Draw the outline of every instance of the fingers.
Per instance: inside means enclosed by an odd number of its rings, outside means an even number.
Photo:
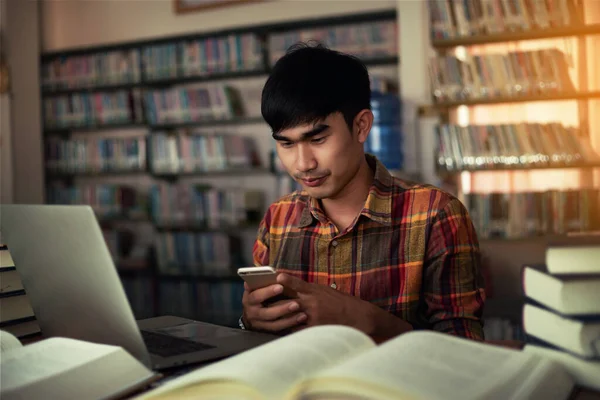
[[[309,291],[311,287],[310,284],[301,279],[292,276],[285,273],[280,273],[277,277],[277,282],[281,285],[286,289],[295,293],[305,293]]]
[[[244,293],[248,293],[247,300],[248,304],[253,305],[259,305],[269,299],[282,293],[284,289],[282,285],[276,284],[277,285],[272,285],[257,289],[250,292],[249,293],[247,289]]]
[[[242,301],[244,308],[244,317],[251,329],[256,330],[277,333],[298,325],[304,322],[308,319],[306,314],[300,311],[300,306],[297,300],[284,300],[275,302],[268,307],[263,306],[264,300],[276,295],[274,292],[281,292],[282,288],[281,285],[272,285],[280,288],[262,288],[251,292],[247,291],[244,292]]]
[[[259,320],[253,321],[253,327],[260,330],[271,332],[279,332],[296,326],[305,322],[307,319],[307,315],[301,312],[299,313],[294,313],[285,317],[272,321],[265,321]]]
[[[299,304],[295,301],[286,300],[288,301],[281,301],[272,305],[268,307],[264,307],[257,310],[257,319],[264,321],[273,321],[294,312],[298,311],[300,308]]]

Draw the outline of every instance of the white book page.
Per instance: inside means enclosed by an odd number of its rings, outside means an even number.
[[[99,358],[120,350],[119,347],[98,344],[65,338],[49,338],[3,354],[0,363],[0,381],[2,385],[2,391],[10,391],[54,376],[65,371],[77,368]]]
[[[22,346],[21,342],[14,335],[9,332],[0,329],[0,352],[1,356],[0,361],[5,355],[5,353],[11,350],[21,348]]]
[[[465,399],[480,399],[509,398],[515,389],[514,383],[526,378],[530,367],[536,359],[519,351],[480,343],[439,333],[421,331],[408,333],[388,342],[365,354],[351,359],[326,371],[316,374],[315,378],[322,382],[341,379],[350,382],[367,383],[374,387],[387,387],[409,398],[440,399],[456,398]],[[316,394],[319,386],[315,380]]]
[[[162,386],[142,397],[160,398],[159,394],[196,384],[226,380],[244,383],[254,388],[267,398],[281,400],[295,383],[317,371],[331,366],[347,358],[375,347],[374,343],[369,337],[354,329],[342,326],[319,326],[307,329],[255,348],[225,360],[189,373]],[[198,387],[198,393],[202,392],[202,387]]]

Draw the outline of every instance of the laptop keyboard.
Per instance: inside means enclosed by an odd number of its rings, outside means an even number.
[[[186,339],[159,333],[157,332],[146,331],[142,330],[141,333],[144,341],[150,353],[163,357],[167,357],[207,350],[215,348],[214,346]]]

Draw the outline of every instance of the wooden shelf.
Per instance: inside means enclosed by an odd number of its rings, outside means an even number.
[[[393,65],[397,65],[399,61],[399,57],[397,56],[389,56],[385,57],[369,59],[362,59],[363,63],[367,66],[380,66]]]
[[[143,123],[120,123],[118,124],[112,124],[96,125],[84,126],[62,127],[53,127],[45,128],[44,131],[45,135],[67,135],[75,131],[78,132],[101,131],[106,130],[129,129],[134,129],[147,128],[148,126]]]
[[[56,96],[63,95],[82,94],[100,92],[106,92],[122,90],[129,90],[137,88],[144,85],[140,82],[136,82],[132,83],[104,84],[85,87],[73,88],[49,89],[42,89],[42,96]]]
[[[98,171],[66,172],[48,172],[47,177],[50,179],[72,179],[78,177],[101,177],[120,176],[135,175],[146,174],[149,172],[146,170],[126,170]]]
[[[268,168],[258,168],[254,168],[238,169],[232,169],[208,171],[180,172],[158,172],[154,171],[150,173],[157,178],[174,180],[180,177],[204,177],[227,176],[241,176],[261,174],[272,174]]]
[[[558,164],[548,165],[530,166],[528,167],[519,165],[514,167],[505,166],[494,168],[467,168],[459,170],[451,170],[439,169],[437,173],[449,175],[459,174],[463,172],[488,172],[493,171],[497,172],[516,171],[550,170],[555,169],[587,169],[600,168],[600,163],[594,163],[590,164]]]
[[[155,79],[147,79],[139,86],[148,87],[155,87],[168,86],[191,83],[197,83],[221,80],[235,79],[257,77],[262,76],[267,74],[265,67],[257,70],[222,72],[212,73],[204,75],[190,76],[185,76],[173,78]]]
[[[244,71],[220,72],[203,75],[189,76],[184,76],[172,78],[156,79],[145,79],[141,82],[113,84],[103,84],[86,87],[55,89],[43,89],[41,94],[45,97],[64,95],[83,94],[124,90],[141,89],[148,89],[185,84],[247,78],[265,76],[269,73],[265,67],[263,69]],[[399,58],[395,56],[384,57],[364,60],[365,65],[370,66],[393,65],[397,64]]]
[[[181,128],[205,127],[215,126],[238,125],[265,123],[264,119],[260,116],[253,116],[249,117],[242,117],[227,119],[221,119],[197,121],[176,122],[159,124],[152,124],[148,126],[152,130],[171,130]]]
[[[477,35],[447,39],[434,39],[430,42],[435,49],[446,49],[461,46],[468,46],[507,42],[533,40],[590,35],[600,34],[600,24],[591,24],[577,27],[563,27],[515,32],[509,32],[497,34],[481,35]]]
[[[139,89],[157,88],[182,84],[207,82],[221,80],[236,79],[253,77],[265,75],[268,72],[264,69],[259,70],[226,72],[213,73],[200,76],[187,76],[171,78],[157,79],[146,79],[142,81],[134,83],[129,83],[98,85],[76,88],[54,89],[43,89],[42,95],[48,97],[53,96],[92,93],[98,92]]]
[[[432,109],[438,109],[453,108],[461,106],[467,106],[490,105],[516,103],[532,102],[555,101],[578,100],[600,99],[600,91],[588,91],[590,92],[568,93],[558,93],[501,97],[494,97],[479,99],[469,99],[440,102],[434,103],[430,105],[421,107],[420,114],[426,114]]]

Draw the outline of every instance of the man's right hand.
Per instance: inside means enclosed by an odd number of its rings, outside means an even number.
[[[299,303],[293,299],[279,301],[266,307],[262,304],[266,301],[283,293],[283,286],[279,284],[272,285],[254,290],[251,290],[245,282],[244,284],[245,290],[243,294],[242,302],[244,311],[243,314],[244,322],[249,329],[275,333],[287,330],[307,321],[307,315],[300,311]]]

